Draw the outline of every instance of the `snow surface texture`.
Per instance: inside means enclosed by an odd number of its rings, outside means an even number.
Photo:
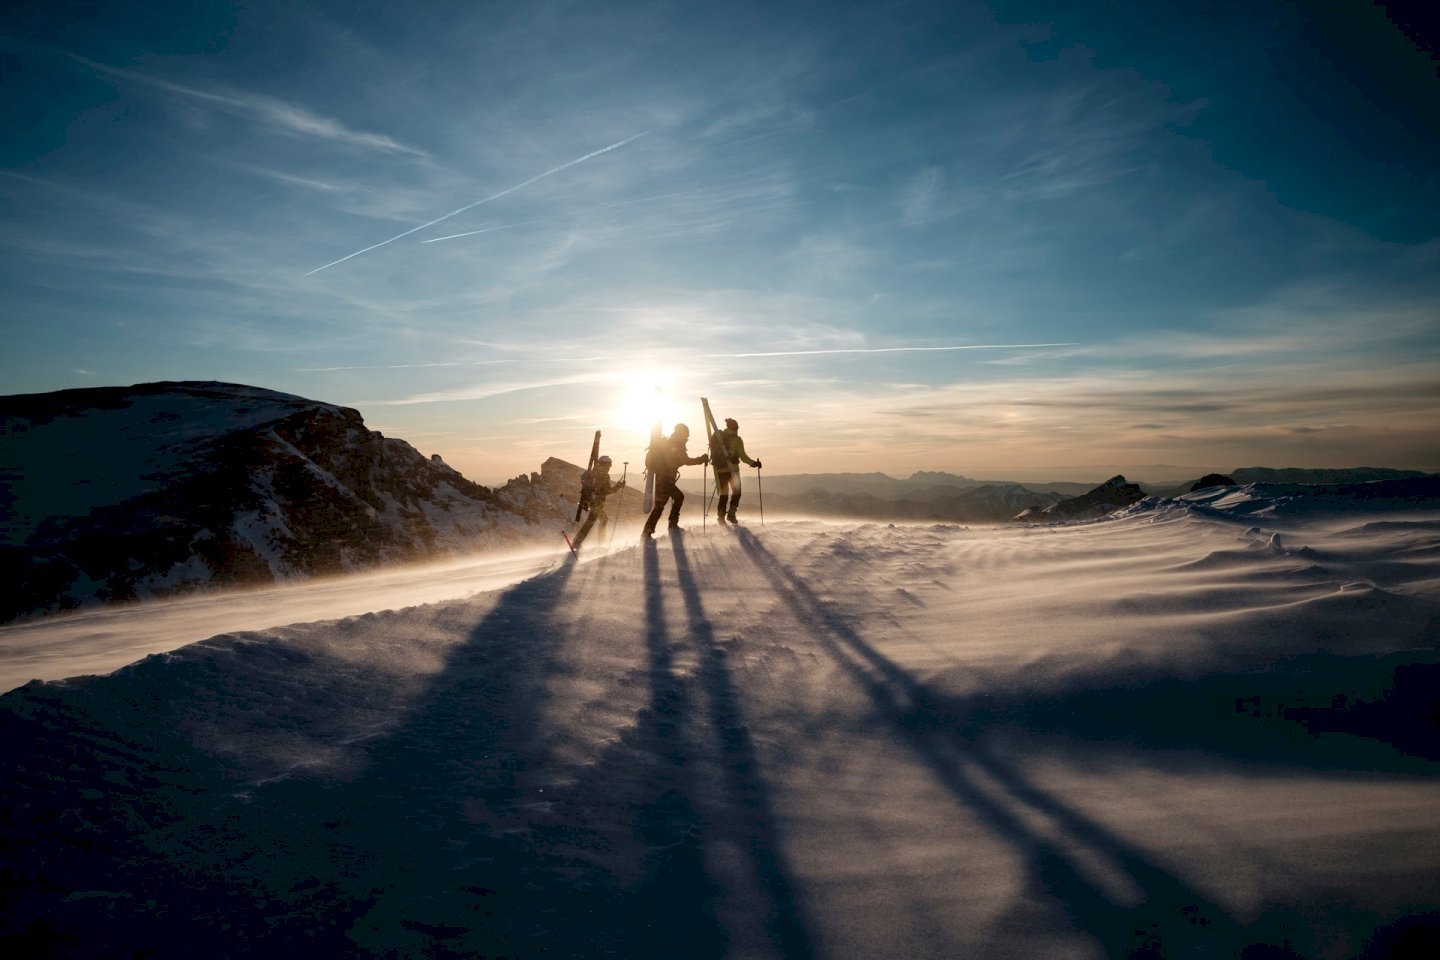
[[[1104,521],[1049,527],[898,526],[793,522],[685,535],[558,564],[508,588],[421,607],[211,638],[96,677],[27,685],[0,698],[2,937],[14,956],[541,957],[1382,957],[1440,933],[1440,744],[1434,722],[1440,658],[1440,503],[1432,494],[1359,497],[1353,492],[1255,486],[1142,503]]]

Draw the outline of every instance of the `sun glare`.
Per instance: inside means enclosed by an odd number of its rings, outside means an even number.
[[[673,399],[663,378],[652,371],[637,371],[625,378],[626,386],[615,409],[612,426],[648,444],[652,423],[659,417],[663,428],[667,433],[672,425],[667,420],[672,414]]]

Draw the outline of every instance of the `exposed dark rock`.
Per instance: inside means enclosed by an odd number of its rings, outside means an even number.
[[[1130,483],[1120,474],[1093,489],[1077,497],[1062,500],[1038,512],[1028,510],[1012,518],[1017,521],[1028,522],[1052,522],[1070,520],[1095,519],[1144,499],[1146,494],[1138,484]]]
[[[1234,470],[1230,473],[1238,484],[1265,483],[1343,484],[1367,483],[1375,481],[1425,477],[1424,471],[1369,467],[1331,469],[1246,467]]]
[[[1213,473],[1208,474],[1196,481],[1189,487],[1189,491],[1192,492],[1210,487],[1227,486],[1232,486],[1236,485],[1236,481],[1228,476]]]
[[[358,411],[259,388],[223,383],[173,382],[0,398],[0,575],[7,583],[0,620],[99,602],[121,602],[187,592],[203,587],[251,584],[328,574],[459,552],[536,535],[524,518],[494,492],[463,477],[437,457],[427,459],[407,443],[367,429]]]

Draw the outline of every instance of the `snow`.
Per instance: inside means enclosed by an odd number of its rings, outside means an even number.
[[[8,691],[32,679],[57,680],[87,674],[108,673],[150,654],[172,651],[220,633],[259,631],[296,622],[352,616],[386,608],[458,598],[513,583],[555,564],[555,553],[532,548],[492,551],[437,563],[411,565],[335,578],[325,578],[237,592],[196,595],[141,604],[104,607],[0,627],[0,691]]]
[[[43,429],[17,430],[3,437],[4,464],[12,470],[16,513],[0,516],[0,542],[23,544],[44,519],[57,515],[82,516],[165,486],[166,478],[184,472],[187,460],[223,434],[251,429],[311,406],[333,407],[266,390],[227,384],[178,384],[186,389],[154,394],[137,393],[127,397],[122,406],[76,410],[46,422]],[[104,451],[105,471],[95,471],[97,451]]]
[[[895,957],[1358,956],[1391,925],[1440,913],[1440,737],[1412,694],[1440,672],[1440,503],[1362,500],[1256,484],[1140,503],[1107,520],[1054,526],[977,527],[777,521],[730,531],[695,524],[684,536],[616,547],[451,567],[98,612],[0,630],[8,684],[23,673],[72,679],[27,685],[0,698],[5,794],[0,874],[20,879],[0,900],[0,937],[24,930],[62,955],[131,953],[375,957]]]
[[[274,580],[281,582],[289,578],[291,569],[284,561],[282,544],[294,536],[285,523],[285,515],[275,498],[273,487],[273,477],[267,474],[259,474],[251,486],[258,495],[260,507],[254,510],[238,511],[231,522],[230,531],[237,543],[247,545],[265,565]]]

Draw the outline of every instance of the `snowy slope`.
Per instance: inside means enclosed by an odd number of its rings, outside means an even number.
[[[0,572],[14,587],[0,603],[0,620],[79,606],[183,594],[201,587],[263,584],[450,555],[534,537],[536,520],[563,514],[528,496],[524,515],[508,499],[467,480],[438,459],[424,457],[405,442],[368,430],[356,410],[236,384],[181,382],[0,398]]]
[[[107,676],[28,685],[1,697],[0,854],[0,945],[23,943],[35,955],[279,956],[340,957],[1235,957],[1354,957],[1439,930],[1424,918],[1440,909],[1440,737],[1433,726],[1440,648],[1440,499],[1281,492],[1259,485],[1137,505],[1107,520],[1051,528],[789,523],[688,535],[557,565],[510,587],[457,601],[213,638],[143,660]]]

